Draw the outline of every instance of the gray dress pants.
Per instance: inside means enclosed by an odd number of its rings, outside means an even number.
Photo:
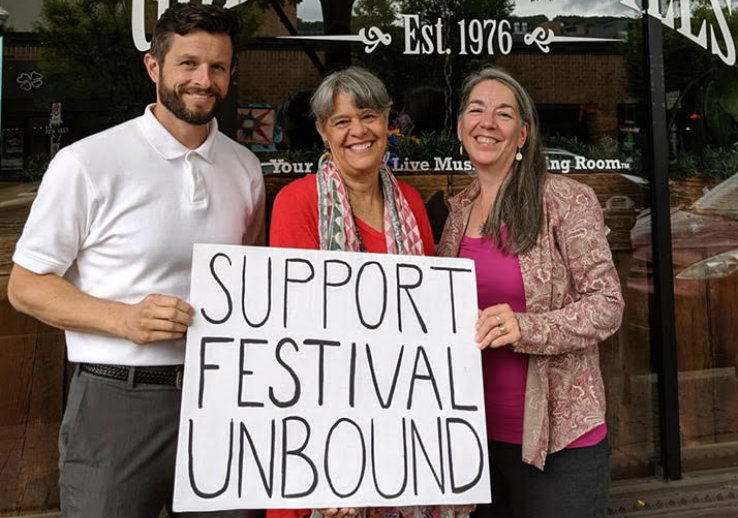
[[[102,378],[77,370],[73,378],[59,435],[61,516],[69,518],[157,518],[164,508],[170,509],[172,498],[181,396],[181,391],[169,386],[144,384],[134,385],[132,380],[122,381]],[[261,516],[261,511],[223,511],[216,513],[186,513],[173,516]]]

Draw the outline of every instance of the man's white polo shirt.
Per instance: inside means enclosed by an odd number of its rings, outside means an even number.
[[[194,243],[261,244],[264,233],[264,184],[258,159],[248,150],[219,132],[215,119],[210,123],[209,136],[199,148],[190,150],[177,141],[158,121],[148,107],[142,116],[77,142],[61,150],[52,161],[45,175],[13,257],[15,263],[35,273],[61,275],[83,292],[99,298],[134,304],[150,293],[178,296],[186,301],[189,293],[192,247]],[[180,364],[184,362],[184,340],[159,342],[141,346],[117,337],[66,331],[69,361],[131,365],[157,365]]]

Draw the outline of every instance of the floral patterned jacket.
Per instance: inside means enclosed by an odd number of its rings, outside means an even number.
[[[536,246],[519,256],[527,307],[527,313],[517,313],[522,339],[513,350],[530,355],[526,386],[522,454],[523,461],[543,470],[547,454],[559,451],[583,434],[604,423],[606,409],[604,387],[599,365],[598,342],[612,335],[620,326],[624,306],[618,277],[607,241],[603,217],[599,203],[592,189],[574,180],[562,176],[549,174],[546,179],[543,197],[543,225]],[[480,190],[478,180],[474,180],[464,191],[450,200],[450,212],[437,252],[439,256],[457,256],[473,202]]]

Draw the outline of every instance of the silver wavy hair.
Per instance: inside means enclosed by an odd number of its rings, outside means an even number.
[[[383,82],[373,74],[360,67],[353,66],[342,70],[333,72],[324,79],[314,93],[311,99],[311,109],[318,123],[323,125],[333,112],[335,95],[344,94],[348,95],[355,107],[362,109],[369,109],[384,113],[390,109],[392,101]]]

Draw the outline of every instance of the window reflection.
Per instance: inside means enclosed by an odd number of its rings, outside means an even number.
[[[353,12],[352,31],[378,24],[397,44],[364,54],[360,46],[351,47],[353,63],[370,68],[386,82],[394,100],[389,155],[399,175],[419,189],[425,200],[437,238],[443,226],[447,199],[471,180],[455,135],[455,104],[461,76],[487,62],[507,68],[535,98],[545,136],[547,170],[568,175],[590,185],[598,195],[610,233],[608,238],[623,288],[627,308],[621,330],[599,347],[607,392],[613,479],[653,475],[658,462],[659,428],[655,351],[660,344],[651,344],[652,248],[648,171],[642,170],[642,149],[647,149],[645,112],[640,2],[635,0],[554,2],[494,2],[494,11],[484,2],[466,12],[447,13],[444,2],[400,2],[396,5],[417,6],[419,19],[434,22],[440,15],[455,28],[460,20],[495,18],[509,20],[511,52],[474,55],[470,52],[487,39],[467,39],[468,55],[407,56],[402,53],[404,35],[392,21],[397,13]],[[673,9],[674,29],[664,26],[664,55],[672,212],[671,216],[680,395],[680,418],[685,470],[731,466],[738,464],[738,357],[738,94],[734,66],[726,65],[731,43],[738,41],[738,10],[716,12],[711,3],[696,2],[684,23],[680,4]],[[90,66],[95,56],[122,55],[123,65],[108,56],[115,72],[104,75],[99,67],[69,74],[49,53],[44,60],[42,42],[30,24],[5,35],[0,173],[0,289],[6,281],[13,247],[55,143],[63,146],[139,112],[151,96],[130,34],[100,38],[112,30],[131,28],[127,10],[121,8],[111,26],[87,35],[105,48],[80,46],[82,63]],[[318,159],[323,147],[308,111],[308,99],[322,77],[302,44],[276,38],[289,33],[273,11],[249,14],[251,38],[239,52],[238,92],[231,106],[234,134],[259,155],[267,180],[269,198]],[[19,408],[4,414],[0,426],[42,422],[39,443],[44,441],[48,487],[55,487],[54,453],[63,389],[63,346],[59,333],[25,320],[12,320],[5,304],[5,351],[15,362],[32,334],[40,360],[33,364],[49,370],[35,380],[53,380],[54,400],[37,420]],[[300,34],[323,35],[323,22],[298,19],[306,0],[296,7],[287,1],[284,10]],[[547,52],[525,42],[525,36],[540,28],[566,40],[552,41]],[[308,50],[325,62],[331,48],[311,42]],[[688,36],[705,24],[707,48]],[[17,388],[33,385],[28,373],[15,381]],[[157,2],[147,2],[147,24],[153,20]],[[75,62],[63,46],[73,39],[60,38],[62,58]],[[426,160],[429,170],[416,170]],[[60,103],[56,116],[51,103]]]

